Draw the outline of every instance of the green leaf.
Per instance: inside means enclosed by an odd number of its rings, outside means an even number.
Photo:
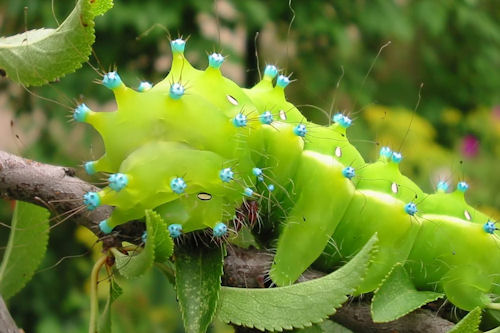
[[[131,251],[126,254],[122,253],[117,248],[112,248],[111,250],[115,258],[115,265],[121,275],[127,278],[136,278],[147,272],[153,265],[155,258],[155,237],[157,229],[161,227],[159,219],[155,217],[156,213],[154,213],[150,210],[146,210],[146,219],[147,239],[144,249],[138,246],[136,251]]]
[[[95,39],[94,32],[94,17],[102,14],[114,5],[112,0],[79,0],[74,9],[62,24],[57,29],[36,29],[8,37],[0,38],[0,68],[4,69],[11,79],[25,85],[42,85],[48,82],[61,77],[80,68],[82,63],[88,60]]]
[[[477,307],[473,310],[451,329],[448,333],[472,333],[479,332],[479,326],[481,319],[481,308]]]
[[[348,263],[333,273],[318,279],[283,287],[274,288],[254,289],[222,287],[218,315],[221,320],[227,323],[256,328],[262,330],[275,330],[280,331],[284,329],[301,328],[320,322],[328,316],[335,313],[336,309],[347,299],[347,295],[353,292],[359,285],[363,278],[374,251],[378,236],[374,235],[357,255]]]
[[[122,288],[118,285],[114,279],[110,279],[110,285],[109,292],[106,304],[104,309],[100,317],[99,323],[99,327],[98,332],[101,333],[111,333],[111,305],[117,298],[123,294]]]
[[[400,264],[396,264],[376,291],[371,304],[372,318],[374,322],[387,322],[397,319],[429,302],[433,301],[444,296],[445,294],[428,291],[417,291],[413,285],[404,267]]]
[[[177,295],[184,323],[185,331],[189,333],[204,333],[212,321],[216,311],[221,282],[221,277],[223,270],[223,259],[225,255],[225,249],[220,247],[206,247],[201,244],[197,248],[186,246],[180,247],[176,246],[175,251],[176,283]]]
[[[12,220],[10,233],[8,242],[0,268],[0,294],[6,299],[11,297],[24,287],[27,282],[31,279],[36,269],[45,255],[48,241],[49,223],[49,212],[44,208],[31,204],[25,202],[17,201]]]
[[[260,247],[257,242],[254,236],[251,232],[247,226],[243,226],[235,235],[230,237],[228,241],[232,244],[244,249],[248,249],[249,247],[253,247],[259,249]]]
[[[154,221],[155,229],[155,234],[154,238],[155,246],[155,262],[161,263],[166,261],[172,256],[174,248],[174,244],[169,232],[168,233],[168,228],[166,223],[159,214],[153,211],[146,211],[146,214]]]

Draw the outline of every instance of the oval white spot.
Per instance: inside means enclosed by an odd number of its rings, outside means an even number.
[[[466,220],[470,221],[472,219],[470,214],[467,209],[466,211],[465,209],[464,213],[464,217],[465,215]]]
[[[210,200],[212,197],[212,195],[208,193],[202,192],[200,194],[199,192],[197,196],[199,200],[205,201]]]
[[[228,95],[226,96],[228,101],[232,104],[236,106],[237,104],[238,106],[238,101],[232,96],[230,95]]]
[[[342,155],[342,151],[341,147],[337,146],[335,150],[335,156],[340,158]]]
[[[280,110],[279,113],[280,119],[285,120],[287,119],[287,116],[285,111],[284,110]]]
[[[394,183],[392,183],[391,186],[391,191],[396,194],[398,193],[398,184]]]

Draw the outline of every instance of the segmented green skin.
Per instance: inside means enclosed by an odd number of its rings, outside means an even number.
[[[382,151],[380,159],[373,164],[366,164],[359,152],[348,141],[346,131],[350,124],[338,118],[331,126],[321,126],[307,121],[295,106],[286,101],[284,90],[289,81],[281,75],[273,85],[277,70],[271,66],[260,82],[250,89],[242,89],[221,74],[219,68],[224,58],[210,58],[210,65],[204,72],[193,68],[185,58],[177,40],[172,42],[173,54],[172,69],[166,78],[147,91],[139,92],[126,87],[119,79],[114,83],[102,82],[113,90],[119,108],[114,112],[95,112],[87,110],[75,115],[75,119],[91,124],[102,136],[106,152],[98,161],[92,163],[88,171],[118,173],[126,177],[125,183],[104,188],[91,203],[86,202],[90,210],[102,204],[115,206],[114,211],[101,227],[104,232],[130,220],[143,218],[145,209],[156,209],[171,225],[181,225],[183,232],[212,228],[214,237],[225,236],[217,227],[235,218],[235,211],[249,201],[258,201],[261,207],[269,206],[276,225],[263,225],[263,230],[275,230],[279,232],[276,255],[270,273],[273,282],[279,285],[292,284],[312,263],[325,269],[332,269],[355,254],[374,233],[378,233],[379,249],[364,281],[356,293],[374,291],[396,263],[404,263],[418,289],[443,290],[453,304],[467,310],[492,303],[489,294],[497,292],[500,275],[500,240],[495,232],[486,232],[484,225],[488,217],[469,206],[464,199],[463,191],[428,195],[399,171],[399,157],[390,151]],[[176,94],[171,90],[178,82],[186,91]],[[231,177],[223,179],[220,174],[226,167],[231,169]],[[267,110],[272,114],[272,122],[260,118]],[[352,167],[356,173],[354,177],[345,175],[346,167]],[[182,189],[174,187],[171,182],[183,180]],[[414,203],[418,212],[407,206]],[[256,174],[254,168],[259,168],[262,175]]]

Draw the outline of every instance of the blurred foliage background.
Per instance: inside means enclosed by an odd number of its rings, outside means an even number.
[[[135,87],[143,78],[156,83],[167,74],[170,63],[169,37],[189,36],[186,56],[194,65],[204,68],[207,64],[206,54],[215,50],[229,56],[222,69],[225,74],[240,84],[250,86],[256,82],[265,63],[275,63],[296,80],[287,90],[288,97],[313,121],[326,124],[331,110],[349,112],[356,120],[349,136],[368,161],[374,159],[380,143],[401,149],[405,157],[402,170],[428,192],[440,180],[467,180],[471,185],[468,200],[498,219],[500,206],[500,178],[496,169],[500,162],[500,8],[495,1],[465,0],[381,0],[293,1],[291,10],[287,1],[243,0],[204,1],[116,0],[115,7],[96,22],[95,55],[88,61],[95,67],[105,71],[116,67],[127,84]],[[97,158],[103,151],[97,134],[88,127],[69,123],[70,109],[83,100],[95,110],[113,110],[112,93],[92,82],[100,77],[90,65],[85,64],[81,70],[45,87],[26,89],[5,79],[0,79],[0,148],[39,161],[78,167],[83,161]],[[11,300],[9,305],[19,325],[29,332],[85,332],[88,312],[87,285],[93,257],[98,252],[93,235],[69,223],[65,223],[52,232],[49,253],[40,271],[26,288]],[[159,273],[138,280],[121,282],[126,295],[115,303],[115,324],[118,332],[181,332],[173,289]],[[57,26],[72,9],[74,1],[4,0],[0,2],[0,36],[6,36],[34,28]],[[9,223],[13,205],[3,200],[0,204],[0,222]],[[0,240],[5,245],[9,230],[2,229]],[[219,325],[214,331],[223,332],[229,328]]]

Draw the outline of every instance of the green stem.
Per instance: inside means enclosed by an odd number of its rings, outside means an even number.
[[[486,309],[487,308],[495,310],[500,310],[500,303],[488,303],[490,304],[486,305]]]
[[[106,262],[107,256],[106,254],[98,259],[93,267],[91,274],[90,306],[89,333],[97,333],[97,320],[99,312],[98,295],[97,297],[98,281],[99,271]]]
[[[169,281],[175,286],[175,274],[174,270],[170,266],[165,263],[156,263],[155,266],[161,270],[166,276]]]

